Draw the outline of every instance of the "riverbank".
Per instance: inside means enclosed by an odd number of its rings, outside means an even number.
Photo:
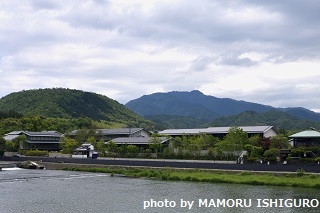
[[[118,166],[84,164],[58,163],[43,163],[47,169],[52,169],[78,171],[89,172],[109,173],[112,175],[122,175],[127,177],[142,178],[146,178],[169,181],[188,181],[197,182],[220,183],[246,184],[251,185],[283,186],[309,188],[320,188],[320,174],[307,173],[302,170],[299,170],[295,172],[264,172],[242,171],[223,170],[201,169],[194,169],[164,168],[140,167]]]

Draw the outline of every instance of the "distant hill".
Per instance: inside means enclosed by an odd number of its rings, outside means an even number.
[[[276,127],[285,129],[290,130],[303,130],[308,129],[311,127],[318,129],[320,129],[320,122],[303,119],[298,118],[291,115],[285,112],[277,110],[276,110],[266,112],[262,113],[258,113],[253,111],[246,111],[239,114],[223,117],[218,118],[212,121],[205,124],[205,126],[240,126],[263,125],[271,125]]]
[[[318,128],[320,120],[320,114],[301,107],[281,108],[276,108],[271,106],[248,102],[235,100],[227,98],[220,98],[206,95],[196,90],[189,92],[179,92],[157,93],[149,95],[145,95],[137,99],[130,101],[126,104],[127,107],[138,114],[157,123],[157,126],[162,129],[169,128],[187,128],[189,125],[191,128],[211,126],[256,125],[273,125],[280,128],[291,129],[306,129],[311,127]]]
[[[297,118],[310,120],[315,121],[316,121],[320,122],[320,113],[313,112],[313,111],[300,107],[297,107],[293,108],[284,108],[279,110],[283,111]]]
[[[196,118],[172,115],[159,115],[145,116],[146,119],[153,121],[156,125],[156,130],[171,129],[198,128],[204,128],[216,126],[241,126],[264,125],[271,125],[278,128],[289,130],[303,130],[308,129],[311,127],[318,129],[320,129],[320,122],[297,118],[285,112],[276,110],[272,110],[267,112],[259,113],[252,111],[247,111],[234,115],[220,117],[210,121],[201,120]]]
[[[274,109],[273,107],[259,104],[242,101],[237,101],[232,99],[224,98],[217,98],[213,96],[209,96],[205,95],[199,91],[195,90],[190,92],[176,92],[160,93],[156,93],[149,95],[145,95],[137,99],[130,101],[126,104],[127,107],[138,114],[143,116],[150,115],[157,115],[161,114],[176,115],[192,117],[200,119],[210,120],[214,119],[218,117],[237,114],[247,110],[250,110],[258,112],[264,112],[269,111]]]
[[[183,116],[173,115],[147,115],[149,116],[144,116],[145,118],[154,122],[156,126],[155,125],[156,130],[172,129],[176,129],[177,128],[181,129],[200,128],[208,121],[195,118]]]
[[[239,113],[247,111],[261,112],[265,112],[273,110],[277,110],[285,112],[288,114],[301,119],[306,119],[320,122],[320,113],[316,113],[310,110],[301,107],[285,108],[276,108],[271,106],[255,103],[243,101],[239,101],[227,98],[219,98],[212,96],[205,95],[199,91],[195,90],[190,92],[179,92],[157,93],[149,95],[145,95],[137,99],[129,101],[126,106],[133,111],[142,116],[151,115],[161,115],[165,114],[170,115],[175,115],[191,117],[199,119],[212,120],[219,117],[239,114]]]
[[[116,101],[105,96],[90,92],[86,92],[78,90],[59,88],[54,88],[52,89],[48,89],[26,90],[19,92],[12,93],[0,99],[0,111],[6,112],[13,111],[26,115],[40,115],[57,118],[76,118],[87,117],[96,120],[103,120],[111,122],[123,123],[134,126],[138,126],[153,125],[152,122],[146,120]]]

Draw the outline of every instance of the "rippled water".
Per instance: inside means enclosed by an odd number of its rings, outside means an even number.
[[[313,189],[306,189],[283,187],[271,187],[227,184],[215,184],[184,182],[162,181],[139,179],[120,177],[112,177],[108,174],[87,173],[79,172],[64,171],[42,170],[6,169],[0,172],[0,212],[117,212],[210,212],[303,212],[319,212],[319,208],[304,208],[274,207],[258,208],[258,199],[273,199],[273,201],[281,199],[297,199],[302,198],[310,200],[314,199],[319,200],[320,196],[319,190]],[[210,201],[217,201],[217,199],[224,200],[228,200],[231,206],[236,199],[239,201],[251,200],[252,204],[249,208],[241,207],[214,207]],[[186,201],[193,202],[192,207],[181,207],[181,200]],[[148,204],[159,205],[147,208]],[[173,206],[171,207],[160,207],[165,204]],[[207,208],[203,203],[207,199]],[[202,201],[202,207],[198,206]]]

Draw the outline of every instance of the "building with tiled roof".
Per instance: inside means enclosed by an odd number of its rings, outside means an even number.
[[[168,135],[173,137],[177,136],[190,135],[207,134],[212,135],[216,137],[223,138],[228,132],[231,127],[208,127],[210,128],[189,129],[170,129],[164,130],[159,132],[159,134],[164,135]],[[277,135],[277,133],[276,128],[275,130],[273,126],[241,126],[237,127],[240,128],[245,132],[247,132],[249,137],[253,135],[260,135],[260,137],[265,138],[273,137],[273,136]]]
[[[319,132],[312,129],[304,131],[303,131],[289,136],[290,140],[290,144],[291,143],[293,147],[311,147],[320,146],[320,132]]]
[[[5,141],[12,140],[16,140],[19,136],[24,135],[26,136],[27,140],[27,147],[19,146],[24,148],[25,149],[33,149],[44,150],[55,151],[59,151],[60,149],[59,145],[60,143],[61,134],[56,131],[44,131],[40,132],[20,131],[12,131],[14,132],[7,133],[4,137]]]

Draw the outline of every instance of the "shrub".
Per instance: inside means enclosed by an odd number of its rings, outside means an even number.
[[[256,162],[257,158],[255,157],[250,156],[247,160],[248,163],[252,163]]]
[[[303,169],[297,169],[296,172],[299,177],[303,176],[305,172]]]
[[[314,161],[314,159],[312,158],[300,158],[299,160],[300,162],[309,163],[313,163]]]
[[[320,162],[320,157],[317,157],[315,158],[314,159],[315,162]]]
[[[48,154],[49,154],[47,150],[42,151],[38,150],[29,150],[25,152],[25,155],[28,156],[48,156]]]
[[[275,162],[277,161],[277,157],[280,156],[280,152],[279,149],[275,148],[271,148],[273,149],[266,150],[263,155],[266,158],[264,159],[271,162]]]

